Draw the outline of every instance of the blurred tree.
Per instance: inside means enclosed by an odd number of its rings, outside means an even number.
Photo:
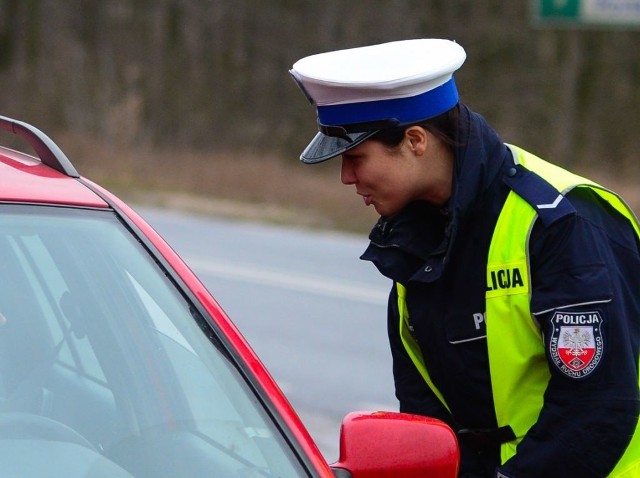
[[[466,48],[469,59],[456,76],[464,101],[489,118],[507,141],[514,142],[559,162],[592,165],[607,163],[635,171],[639,145],[640,75],[640,32],[628,30],[551,29],[532,23],[529,1],[474,0],[322,0],[4,0],[0,0],[0,87],[4,93],[2,114],[30,121],[47,130],[69,130],[93,134],[118,143],[186,146],[199,149],[278,153],[294,159],[315,129],[313,114],[286,73],[293,63],[306,54],[379,42],[418,37],[443,37],[456,40]]]

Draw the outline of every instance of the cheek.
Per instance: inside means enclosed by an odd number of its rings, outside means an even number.
[[[417,197],[413,194],[411,186],[409,182],[402,178],[397,176],[386,177],[380,185],[376,199],[379,205],[381,215],[389,216],[397,213]]]
[[[376,183],[382,188],[394,188],[401,184],[403,175],[401,162],[400,164],[395,157],[388,156],[384,156],[374,163],[367,164],[366,175],[369,181]],[[363,169],[363,175],[365,172]]]
[[[408,195],[412,187],[412,182],[413,178],[404,174],[404,169],[394,168],[389,168],[381,173],[377,178],[381,188],[385,192],[390,195],[396,196],[399,198]]]

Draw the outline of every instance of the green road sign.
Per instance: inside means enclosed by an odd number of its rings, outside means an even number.
[[[534,18],[541,23],[550,23],[576,25],[625,26],[631,26],[640,27],[640,0],[535,0],[534,5]]]
[[[539,0],[539,16],[545,19],[567,19],[574,20],[579,17],[580,7],[580,0]]]

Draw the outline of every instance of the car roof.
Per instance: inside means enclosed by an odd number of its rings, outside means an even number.
[[[108,204],[104,200],[76,178],[68,176],[42,163],[39,159],[23,153],[6,148],[0,146],[0,201],[5,202],[40,203],[98,208],[107,208]]]

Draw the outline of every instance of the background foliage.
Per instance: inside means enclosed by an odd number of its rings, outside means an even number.
[[[299,57],[318,52],[406,38],[439,37],[457,40],[467,51],[468,59],[456,76],[463,101],[488,118],[506,141],[516,143],[555,162],[587,169],[610,168],[626,175],[637,175],[640,146],[640,59],[639,31],[571,28],[553,29],[534,23],[528,0],[0,0],[0,88],[3,93],[0,114],[31,122],[47,132],[95,138],[112,147],[182,149],[209,153],[212,163],[218,155],[239,154],[270,157],[270,161],[294,161],[315,131],[314,113],[288,75],[288,70]],[[154,162],[152,154],[145,161]]]

